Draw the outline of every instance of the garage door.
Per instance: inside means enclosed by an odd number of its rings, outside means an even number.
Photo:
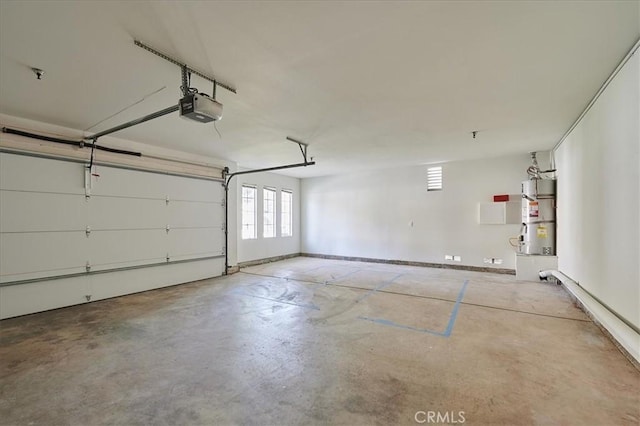
[[[91,177],[85,163],[10,153],[0,153],[0,318],[49,309],[220,275],[224,269],[224,191],[220,181],[108,166],[97,167]]]

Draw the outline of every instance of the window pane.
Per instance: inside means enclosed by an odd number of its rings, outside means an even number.
[[[281,236],[292,236],[292,193],[288,191],[281,191]]]
[[[263,193],[263,238],[271,238],[276,236],[275,233],[276,212],[275,211],[275,201],[276,191],[272,189],[264,188]]]
[[[241,231],[242,239],[256,239],[256,198],[257,192],[256,188],[247,186],[242,186],[242,199],[241,203],[242,207],[242,218]]]

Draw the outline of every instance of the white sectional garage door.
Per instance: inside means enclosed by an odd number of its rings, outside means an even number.
[[[87,167],[83,163],[0,152],[0,302],[0,317],[7,317],[160,287],[222,274],[224,267],[224,190],[219,181],[104,166],[97,167],[97,175],[88,180]],[[46,298],[61,299],[54,303],[45,303]],[[144,271],[146,279],[140,280],[140,271]],[[38,299],[31,303],[24,298]]]

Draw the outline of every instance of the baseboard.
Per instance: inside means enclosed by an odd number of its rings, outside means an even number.
[[[559,280],[563,287],[569,294],[574,301],[586,314],[611,340],[614,344],[631,363],[636,369],[640,370],[640,334],[638,333],[599,302],[584,289],[567,276],[558,271],[550,271]]]
[[[244,262],[239,262],[237,266],[239,269],[247,267],[259,265],[284,260],[301,256],[301,253],[293,253],[291,254],[283,255],[266,258],[253,260]]]
[[[397,260],[382,259],[358,257],[344,256],[330,255],[311,253],[300,253],[300,256],[326,259],[352,261],[389,264],[425,267],[447,269],[465,270],[470,271],[495,273],[502,274],[515,275],[515,269],[480,267],[475,266],[435,263],[411,261]]]

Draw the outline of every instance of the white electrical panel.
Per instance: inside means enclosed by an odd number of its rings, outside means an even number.
[[[521,217],[521,207],[520,202],[513,202],[500,202],[478,203],[478,224],[519,224]]]

